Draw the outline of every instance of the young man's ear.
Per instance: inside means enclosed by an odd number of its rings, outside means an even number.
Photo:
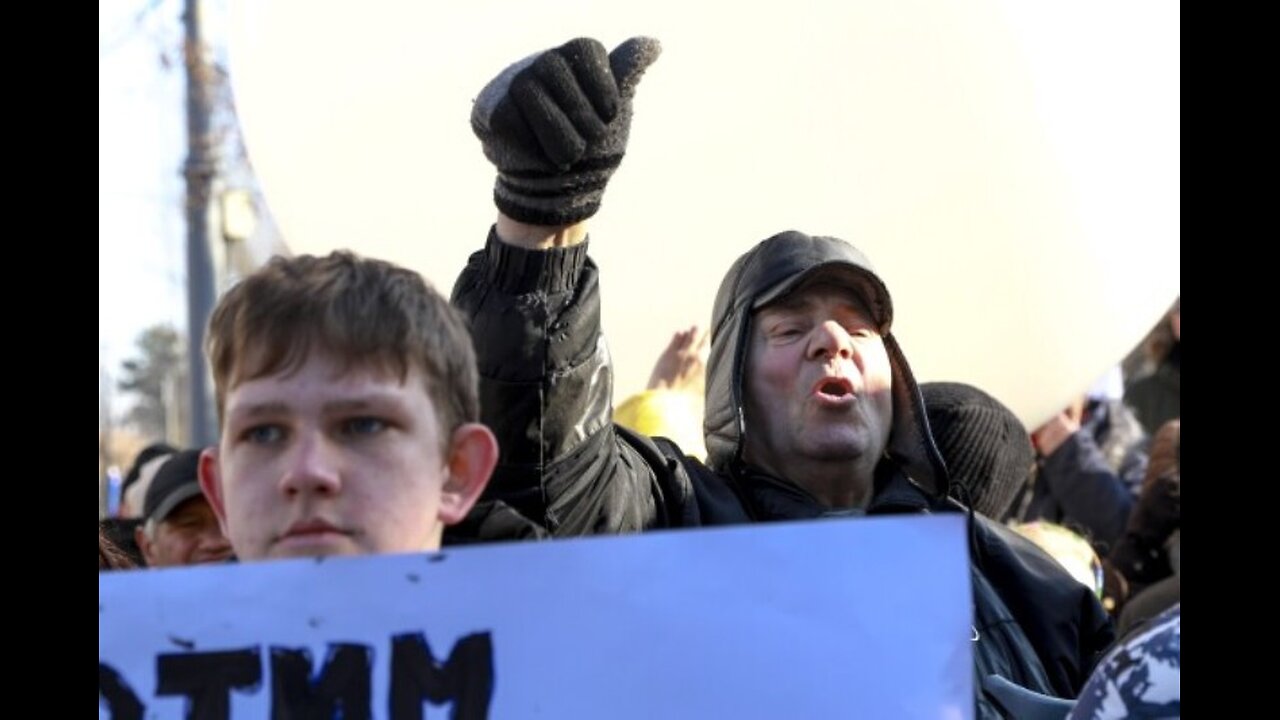
[[[228,537],[226,520],[225,503],[221,490],[218,448],[213,446],[203,449],[200,455],[198,466],[198,478],[201,489],[219,522],[220,527],[224,536]]]
[[[448,476],[442,490],[439,513],[440,520],[447,525],[453,525],[464,519],[484,490],[497,463],[499,451],[495,435],[485,426],[478,423],[466,423],[455,429],[450,442],[447,461]]]

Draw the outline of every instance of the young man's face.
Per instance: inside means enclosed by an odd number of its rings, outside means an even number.
[[[745,383],[748,427],[745,451],[748,460],[785,477],[789,468],[802,463],[855,463],[869,471],[877,463],[887,443],[892,425],[891,367],[883,341],[865,305],[852,291],[830,284],[816,283],[804,286],[783,299],[759,310],[753,320]]]
[[[443,526],[461,521],[481,492],[497,459],[496,441],[485,427],[468,423],[446,436],[420,368],[414,366],[404,377],[367,366],[356,366],[341,374],[338,362],[324,354],[312,354],[296,371],[241,382],[226,394],[222,438],[216,451],[207,451],[201,462],[201,482],[238,557],[244,560],[288,557],[422,551],[439,548]]]
[[[161,521],[157,523],[149,535],[144,528],[138,528],[136,539],[149,567],[167,567],[226,561],[231,554],[231,549],[207,500],[202,496],[193,497],[178,505]]]

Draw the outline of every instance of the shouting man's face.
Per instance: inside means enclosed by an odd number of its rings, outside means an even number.
[[[746,374],[746,431],[744,453],[746,461],[805,487],[805,472],[813,468],[844,468],[854,476],[866,478],[866,494],[854,502],[863,505],[868,498],[873,471],[887,445],[892,423],[891,366],[882,338],[865,304],[849,289],[817,279],[757,311],[752,322],[752,334]]]

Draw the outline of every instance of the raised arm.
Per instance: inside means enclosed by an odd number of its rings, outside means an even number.
[[[479,363],[483,419],[498,436],[502,455],[488,497],[503,500],[556,535],[622,532],[669,524],[662,493],[651,469],[615,431],[610,420],[612,365],[600,330],[598,272],[586,254],[586,222],[598,209],[607,182],[624,155],[636,82],[660,51],[656,41],[634,37],[609,54],[595,40],[581,39],[530,57],[506,69],[482,90],[472,114],[472,127],[498,172],[493,196],[500,213],[483,250],[473,255],[454,288],[453,301],[470,319]]]
[[[1084,529],[1093,545],[1102,555],[1110,551],[1121,534],[1136,499],[1135,491],[1111,467],[1091,434],[1069,412],[1060,414],[1038,429],[1034,435],[1037,448],[1044,458],[1038,481],[1044,483],[1050,495],[1062,509],[1064,521],[1071,526]]]

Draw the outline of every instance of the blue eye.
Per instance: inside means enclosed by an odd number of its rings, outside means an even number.
[[[345,434],[352,435],[372,435],[380,432],[387,427],[387,423],[383,419],[372,417],[358,417],[345,420],[342,425],[342,429]]]
[[[259,425],[247,429],[242,435],[243,439],[254,444],[268,444],[277,442],[283,438],[284,433],[282,427],[275,425]]]

